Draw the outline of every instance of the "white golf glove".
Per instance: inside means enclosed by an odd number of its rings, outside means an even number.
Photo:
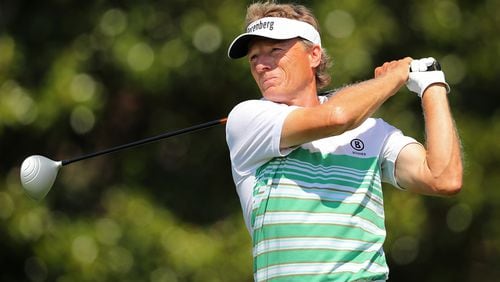
[[[450,86],[446,83],[444,73],[440,70],[429,70],[428,72],[428,67],[433,65],[436,61],[434,58],[430,57],[421,59],[413,60],[410,65],[410,69],[409,78],[406,84],[408,89],[416,94],[421,97],[426,89],[432,84],[439,83],[443,84],[446,88],[448,93],[450,92]]]

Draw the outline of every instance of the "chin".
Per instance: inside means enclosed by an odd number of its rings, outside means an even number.
[[[286,99],[287,95],[286,95],[284,90],[279,88],[272,87],[262,92],[263,97],[268,100],[279,103],[282,103],[287,100]]]

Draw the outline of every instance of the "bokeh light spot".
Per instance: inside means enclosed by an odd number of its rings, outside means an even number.
[[[113,220],[108,218],[102,218],[97,221],[96,226],[96,232],[97,240],[102,243],[108,245],[115,245],[122,236],[122,231],[120,225]]]
[[[8,123],[17,122],[24,124],[29,124],[33,122],[36,118],[38,114],[35,103],[28,93],[13,80],[9,80],[0,85],[0,109],[4,109],[7,114],[3,118],[2,122]]]
[[[414,237],[410,236],[404,236],[399,238],[392,244],[391,249],[391,255],[394,260],[397,264],[404,265],[408,264],[412,262],[417,258],[419,251],[419,243]]]
[[[454,2],[448,1],[439,1],[436,5],[434,11],[438,21],[440,25],[446,28],[458,28],[461,24],[462,18],[460,9]]]
[[[126,15],[122,10],[118,9],[111,9],[106,11],[102,17],[99,26],[101,31],[106,35],[110,36],[114,36],[118,35],[123,32],[126,28],[127,24],[127,19]]]
[[[463,80],[467,73],[466,65],[464,63],[459,57],[453,54],[451,54],[446,56],[439,60],[441,64],[446,77],[446,81],[451,84],[458,84]]]
[[[74,100],[78,102],[82,102],[90,100],[94,96],[96,89],[96,84],[94,80],[90,75],[84,74],[77,74],[72,80],[70,88],[71,94]]]
[[[160,59],[162,64],[169,67],[174,68],[178,68],[184,65],[188,58],[189,54],[188,50],[181,40],[175,39],[165,43],[162,48],[160,52]]]
[[[465,230],[470,226],[473,216],[471,208],[465,204],[457,204],[450,208],[447,214],[447,224],[450,230],[457,232],[461,232]]]
[[[88,132],[94,127],[95,121],[95,117],[93,113],[88,107],[84,106],[78,106],[72,111],[70,119],[70,123],[74,131],[79,134],[84,134]]]
[[[145,226],[151,223],[154,218],[155,214],[150,204],[146,201],[142,199],[133,199],[128,203],[127,212],[130,219],[136,224],[140,226]]]
[[[134,263],[134,261],[133,257],[130,252],[126,249],[122,247],[116,247],[111,250],[110,251],[108,255],[108,263],[109,263],[112,270],[119,273],[123,273],[124,274],[129,272],[132,267]]]
[[[325,20],[325,26],[326,30],[332,37],[339,38],[347,38],[352,34],[355,29],[356,25],[355,21],[351,14],[343,10],[332,10],[327,16]]]
[[[35,240],[39,238],[44,232],[43,228],[43,224],[41,214],[35,211],[24,214],[21,218],[18,226],[19,230],[24,237],[24,238],[29,239]]]
[[[221,32],[218,26],[208,23],[204,23],[198,27],[194,34],[193,39],[193,43],[195,47],[199,50],[204,53],[211,53],[217,50],[221,43],[222,37]]]
[[[73,241],[71,251],[72,249],[72,254],[75,260],[83,264],[89,264],[93,263],[96,259],[98,255],[98,247],[94,239],[88,236],[83,235],[76,237]]]
[[[129,49],[127,60],[128,58],[128,63],[131,68],[136,71],[144,71],[150,68],[155,60],[155,56],[154,52],[151,47],[147,44],[143,42],[136,44]]]

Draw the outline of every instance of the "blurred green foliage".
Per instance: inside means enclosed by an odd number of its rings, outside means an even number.
[[[54,159],[65,159],[175,129],[223,117],[240,101],[260,97],[244,60],[230,61],[226,56],[226,50],[233,37],[243,29],[243,19],[248,1],[201,0],[143,1],[4,1],[0,2],[0,221],[0,281],[252,281],[250,238],[245,228],[230,173],[229,158],[222,127],[178,137],[120,153],[72,164],[62,170],[52,190],[42,202],[34,202],[23,193],[18,177],[21,161],[31,154],[42,154]],[[500,41],[500,1],[432,0],[410,1],[338,0],[334,1],[294,1],[311,7],[320,21],[324,45],[333,59],[331,88],[370,78],[375,67],[386,61],[408,56],[416,57],[433,56],[440,60],[452,89],[450,99],[464,147],[465,173],[463,192],[454,198],[421,197],[385,186],[388,239],[385,246],[390,265],[392,281],[495,281],[500,274],[500,188],[500,113],[498,104]],[[389,100],[377,114],[424,143],[423,120],[418,99],[403,88],[399,94]]]

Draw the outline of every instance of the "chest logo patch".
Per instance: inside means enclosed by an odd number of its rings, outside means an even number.
[[[358,152],[363,150],[365,146],[362,140],[358,139],[353,139],[352,141],[351,139],[350,145],[354,150],[358,151]]]

